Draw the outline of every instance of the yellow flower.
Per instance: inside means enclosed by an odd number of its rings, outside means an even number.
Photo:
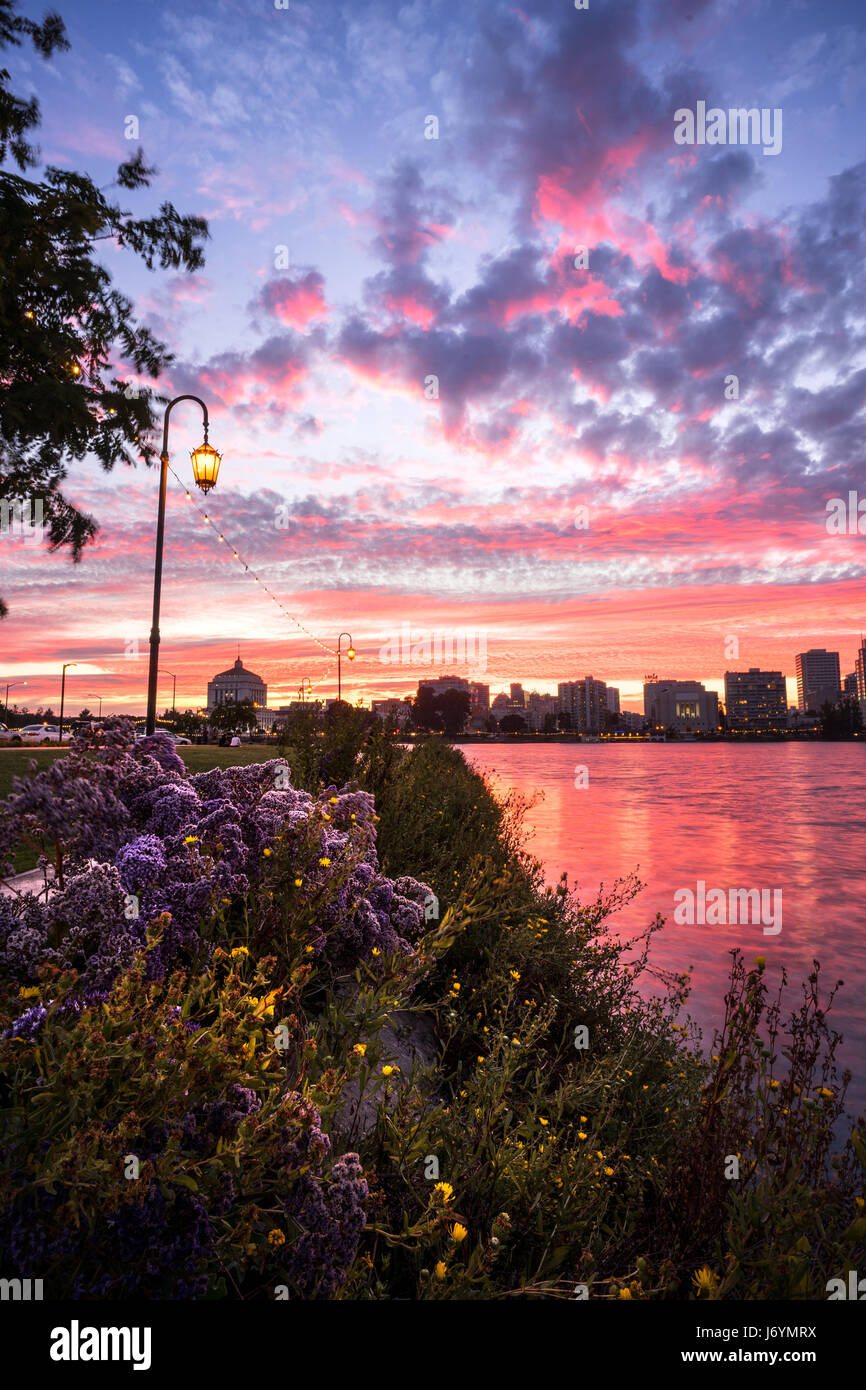
[[[717,1277],[709,1267],[705,1266],[693,1274],[692,1281],[698,1294],[705,1293],[708,1297],[712,1297],[718,1289],[719,1282]]]
[[[585,1132],[579,1131],[577,1137],[581,1140],[586,1140],[588,1136]]]
[[[451,1239],[458,1243],[462,1242],[466,1237],[468,1233],[467,1229],[461,1223],[455,1223],[451,1230]]]
[[[305,947],[305,953],[313,953],[314,949],[313,945],[309,945]]]
[[[605,1174],[611,1178],[614,1174],[614,1169],[608,1166],[604,1168]]]
[[[378,957],[381,953],[379,948],[373,946],[371,954]]]
[[[248,948],[242,946],[232,948],[230,955],[233,958],[248,956],[249,954]]]
[[[858,1208],[862,1210],[866,1205],[866,1201],[861,1197],[855,1197],[855,1204]]]
[[[337,805],[338,803],[338,797],[334,796],[330,798],[330,804],[333,805]]]
[[[539,1123],[543,1126],[547,1126],[550,1122],[545,1118],[539,1117]]]
[[[587,1123],[589,1118],[583,1115],[582,1115],[579,1117],[581,1123]]]
[[[631,1300],[632,1296],[630,1289],[627,1287],[622,1287],[619,1291],[619,1299]]]
[[[520,978],[520,972],[516,970],[512,970],[508,973],[510,973],[511,978],[517,982],[519,982]]]
[[[39,997],[40,993],[39,987],[34,986],[32,987],[20,987],[18,997],[22,999],[35,997]]]
[[[766,965],[766,959],[762,954],[754,958],[754,963],[762,970]]]
[[[386,1065],[382,1067],[382,1074],[387,1077],[388,1076],[395,1072],[400,1072],[400,1067],[393,1065]]]
[[[446,1277],[447,1267],[443,1261],[438,1261],[435,1267],[435,1275],[437,1279],[442,1280]]]
[[[269,847],[265,847],[263,851],[264,857],[269,857],[272,855],[272,851]]]
[[[331,821],[331,817],[328,813],[323,813],[323,819],[326,821],[330,822]]]
[[[451,1184],[443,1181],[435,1184],[433,1191],[440,1194],[442,1202],[446,1204],[451,1201],[453,1194],[453,1188]]]
[[[293,884],[297,887],[301,887],[303,883],[302,878],[296,877]]]
[[[357,1043],[353,1048],[354,1053],[360,1056],[364,1056],[367,1049],[367,1043]]]
[[[827,1098],[832,1098],[833,1094],[831,1090],[823,1086],[817,1089],[817,1094]]]
[[[330,858],[326,857],[321,857],[319,860],[319,865],[325,867],[330,866],[331,862]]]
[[[268,1234],[268,1243],[275,1246],[280,1246],[284,1244],[286,1239],[284,1233],[278,1229],[272,1229]]]
[[[187,836],[184,840],[184,844],[187,845],[195,844],[199,843],[199,838],[195,836]]]
[[[779,1080],[771,1080],[770,1085],[771,1089],[775,1089],[779,1088],[780,1084]]]

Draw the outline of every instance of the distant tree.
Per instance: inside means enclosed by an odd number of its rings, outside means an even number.
[[[557,716],[551,712],[544,714],[542,732],[545,734],[552,734],[556,732],[557,724]]]
[[[527,731],[527,724],[523,717],[515,713],[511,713],[504,716],[500,723],[500,727],[503,732],[510,733],[519,733]]]
[[[436,705],[434,694],[430,687],[422,685],[419,690],[413,703],[413,722],[416,730],[437,732],[442,731],[444,725]]]
[[[572,732],[572,719],[569,711],[560,711],[557,716],[558,726],[561,731]]]
[[[201,734],[205,731],[207,719],[190,708],[182,712],[176,712],[172,721],[176,732],[187,737],[193,737]]]
[[[110,273],[94,259],[98,244],[129,249],[147,266],[195,271],[203,265],[202,244],[209,234],[204,219],[179,214],[170,203],[163,203],[157,216],[138,219],[107,198],[86,174],[49,166],[40,182],[22,175],[39,164],[39,152],[27,139],[41,118],[36,98],[23,99],[9,91],[9,71],[0,68],[0,164],[8,158],[21,172],[0,172],[0,503],[27,501],[41,508],[50,548],[68,546],[75,562],[98,530],[96,520],[80,510],[59,491],[70,461],[93,454],[107,471],[117,463],[152,462],[157,451],[148,436],[155,426],[154,398],[129,377],[156,378],[173,359],[165,347],[134,319],[131,301],[113,288]],[[29,41],[45,60],[70,47],[61,17],[52,12],[39,25],[17,13],[17,0],[0,0],[0,50]],[[141,148],[118,168],[113,187],[129,191],[148,187],[157,170],[146,165]],[[113,374],[112,362],[129,363],[126,379]],[[7,612],[0,600],[0,618]]]
[[[449,735],[454,736],[463,732],[469,715],[470,699],[468,691],[451,689],[443,692],[436,697],[435,706],[441,718],[445,732]]]
[[[227,700],[211,711],[208,717],[208,721],[213,728],[229,732],[251,730],[257,728],[256,708],[252,700],[247,700],[235,702]]]
[[[851,738],[861,733],[863,729],[863,719],[859,702],[856,698],[846,695],[835,705],[828,701],[822,707],[820,713],[820,726],[821,736],[826,739],[840,739]]]
[[[488,714],[485,723],[486,732],[494,733],[498,731],[499,727],[498,721],[496,719],[492,714]]]

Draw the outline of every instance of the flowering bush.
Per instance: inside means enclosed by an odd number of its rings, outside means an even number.
[[[148,978],[159,978],[176,963],[197,961],[219,938],[226,906],[239,905],[263,882],[269,859],[267,910],[258,913],[257,937],[266,941],[274,912],[293,910],[312,954],[337,969],[351,966],[376,954],[408,953],[424,921],[425,886],[405,877],[395,885],[378,871],[373,799],[368,793],[330,785],[316,797],[291,785],[288,767],[282,759],[188,775],[168,736],[160,732],[134,745],[131,724],[120,722],[101,743],[95,734],[77,742],[71,753],[28,781],[17,781],[13,795],[0,810],[0,849],[10,861],[18,834],[27,837],[56,868],[58,889],[43,903],[29,895],[0,901],[0,973],[24,983],[34,981],[41,963],[78,971],[85,987],[102,987],[128,965],[151,920],[163,921],[160,946],[147,954]]]
[[[278,1285],[303,1298],[334,1293],[345,1277],[364,1226],[367,1188],[356,1153],[331,1160],[331,1146],[314,1099],[289,1079],[270,1030],[274,1009],[259,1006],[270,982],[242,956],[229,962],[220,950],[211,968],[193,979],[180,973],[149,987],[146,955],[160,946],[155,931],[146,946],[96,1009],[81,1008],[81,997],[69,995],[70,979],[43,971],[46,998],[38,1042],[19,1029],[0,1042],[0,1072],[8,1089],[0,1194],[0,1260],[5,1275],[44,1278],[48,1297],[199,1297],[224,1291],[227,1277],[239,1293],[273,1297]]]

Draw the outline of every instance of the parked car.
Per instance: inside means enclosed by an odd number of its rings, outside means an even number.
[[[20,731],[22,742],[26,744],[49,744],[55,742],[60,743],[60,733],[59,726],[46,724],[25,725]]]
[[[165,733],[172,739],[175,744],[190,745],[192,740],[187,737],[162,728],[157,728],[154,732]],[[149,736],[145,732],[140,731],[135,733],[135,741],[139,742]]]
[[[0,746],[4,745],[21,745],[22,741],[21,735],[21,731],[17,729],[11,729],[4,723],[0,723]]]

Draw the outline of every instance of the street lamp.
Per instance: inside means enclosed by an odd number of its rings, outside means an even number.
[[[348,638],[349,644],[346,655],[349,660],[353,660],[356,654],[352,644],[352,639],[350,634],[346,633],[341,633],[338,639],[338,646],[337,650],[338,662],[338,702],[341,702],[341,644],[343,635]]]
[[[301,703],[305,703],[305,699],[306,695],[311,693],[312,689],[312,682],[307,678],[302,678],[298,691]]]
[[[101,719],[102,715],[102,703],[103,697],[95,692],[90,692],[84,698],[97,698],[99,702],[98,718]]]
[[[160,673],[170,675],[173,680],[173,691],[172,714],[176,714],[176,675],[164,668],[159,668]]]
[[[62,744],[63,736],[63,721],[65,694],[65,688],[66,670],[71,666],[78,664],[77,662],[68,662],[62,665],[62,676],[61,699],[59,722],[59,744]]]
[[[6,685],[4,704],[4,713],[5,717],[8,717],[8,696],[9,690],[17,685],[26,685],[29,683],[25,681],[21,682],[8,682]]]
[[[159,617],[165,520],[166,486],[167,482],[169,417],[173,406],[183,400],[193,400],[200,406],[203,414],[204,442],[190,454],[196,484],[205,494],[216,484],[221,456],[208,442],[208,412],[205,403],[193,395],[181,395],[169,402],[165,411],[161,462],[159,502],[154,578],[154,593],[149,665],[146,734],[151,735],[155,730],[157,693],[159,636]]]

